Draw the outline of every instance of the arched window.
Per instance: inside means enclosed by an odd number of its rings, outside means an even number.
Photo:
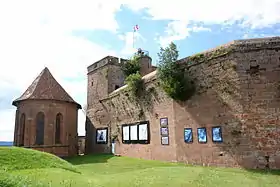
[[[44,119],[45,117],[43,112],[39,112],[36,117],[36,137],[35,144],[38,145],[43,145],[44,143]]]
[[[19,130],[20,128],[19,137],[19,146],[24,146],[24,142],[25,128],[25,114],[23,114],[25,113],[21,114],[20,121],[20,125]]]
[[[63,117],[61,113],[59,113],[56,115],[56,119],[55,132],[55,144],[61,144],[61,128],[63,120]]]

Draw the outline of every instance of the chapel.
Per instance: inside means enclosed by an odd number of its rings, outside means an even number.
[[[47,67],[42,70],[42,71],[22,95],[11,103],[17,107],[15,119],[14,142],[14,146],[29,148],[54,154],[61,157],[74,156],[78,154],[78,134],[77,130],[78,124],[78,110],[81,109],[81,105],[74,101],[73,99],[55,79]]]

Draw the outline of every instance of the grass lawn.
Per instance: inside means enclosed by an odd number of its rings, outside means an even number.
[[[186,166],[182,164],[168,163],[157,161],[151,161],[122,157],[114,157],[110,155],[86,156],[81,156],[69,159],[68,163],[49,154],[42,153],[38,151],[28,150],[21,148],[0,148],[0,158],[6,157],[4,162],[0,160],[0,187],[29,186],[40,186],[63,187],[63,186],[80,187],[94,186],[99,187],[109,187],[113,186],[126,187],[147,186],[160,187],[164,186],[179,187],[183,186],[190,187],[225,187],[267,187],[265,186],[274,187],[279,186],[280,182],[280,172],[269,173],[265,172],[254,172],[237,169],[221,168],[212,168],[193,166]],[[25,156],[26,153],[33,155],[32,157]],[[41,160],[43,164],[40,166]],[[17,154],[20,154],[17,159]]]

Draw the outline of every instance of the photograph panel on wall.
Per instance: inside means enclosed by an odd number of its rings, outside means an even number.
[[[212,127],[212,141],[216,143],[218,143],[223,142],[222,133],[222,131],[221,126],[214,126],[216,127]]]
[[[169,132],[168,131],[168,127],[163,127],[159,128],[161,129],[161,135],[164,136],[168,136]]]
[[[202,127],[204,128],[198,128],[197,131],[198,142],[201,143],[207,143],[207,132],[206,128]]]
[[[128,125],[122,125],[122,142],[125,143],[130,143],[130,126]]]
[[[185,128],[184,131],[184,139],[185,143],[192,143],[193,141],[193,133],[192,128]]]
[[[168,126],[168,118],[166,117],[164,118],[160,118],[160,126]]]
[[[138,126],[138,133],[139,143],[145,144],[149,144],[150,143],[150,139],[149,135],[150,137],[149,121],[142,121]]]
[[[138,143],[138,125],[136,124],[130,124],[130,139],[131,143]]]
[[[169,137],[167,136],[162,136],[161,139],[161,144],[164,145],[169,145]]]
[[[108,129],[107,127],[105,128],[97,128],[96,131],[96,143],[99,144],[107,144],[108,138]]]

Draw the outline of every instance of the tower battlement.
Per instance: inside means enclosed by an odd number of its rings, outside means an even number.
[[[117,66],[129,60],[125,59],[112,56],[107,56],[103,58],[96,62],[95,62],[91,65],[87,67],[88,74],[107,65],[117,65]]]

